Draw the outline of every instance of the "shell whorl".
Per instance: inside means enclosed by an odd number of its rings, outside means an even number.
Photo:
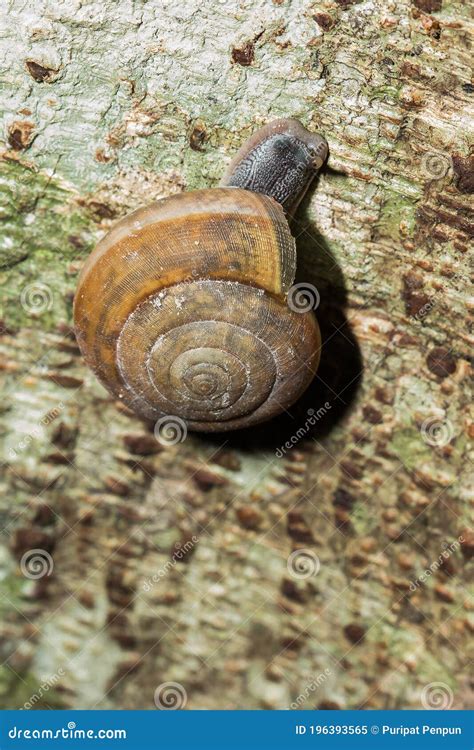
[[[296,261],[295,244],[282,208],[271,198],[235,188],[218,188],[173,196],[136,212],[117,224],[91,254],[82,272],[76,296],[74,313],[78,341],[85,359],[107,388],[138,414],[153,420],[173,414],[185,420],[190,429],[209,431],[228,430],[264,421],[290,406],[307,387],[318,365],[320,341],[318,324],[312,313],[299,314],[288,307],[285,298],[294,279]]]
[[[178,284],[147,299],[130,315],[123,328],[118,342],[117,357],[123,382],[127,383],[128,399],[133,408],[156,420],[162,415],[177,415],[186,421],[190,428],[209,431],[230,429],[260,422],[270,418],[294,401],[307,385],[308,374],[313,375],[319,354],[319,333],[314,317],[295,313],[261,290],[237,282],[200,280]],[[308,359],[308,348],[313,354]]]

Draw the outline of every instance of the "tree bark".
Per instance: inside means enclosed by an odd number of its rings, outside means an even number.
[[[371,2],[290,0],[198,3],[60,0],[35,4],[5,0],[7,20],[0,39],[4,144],[0,155],[2,235],[0,241],[4,391],[0,420],[3,446],[1,580],[0,699],[3,707],[154,708],[159,685],[178,682],[183,708],[421,708],[436,701],[436,682],[445,706],[468,706],[469,597],[467,564],[474,546],[469,520],[472,419],[469,377],[468,241],[472,233],[473,156],[469,143],[472,103],[468,6],[458,1]],[[78,273],[91,248],[120,215],[174,192],[216,185],[232,155],[247,136],[266,121],[290,115],[327,137],[331,149],[327,167],[295,218],[300,277],[317,286],[323,342],[322,365],[313,387],[291,413],[272,426],[215,438],[189,434],[183,442],[163,447],[150,427],[113,401],[82,363],[71,327],[71,306]],[[26,567],[29,552],[40,549],[49,573],[35,579]]]

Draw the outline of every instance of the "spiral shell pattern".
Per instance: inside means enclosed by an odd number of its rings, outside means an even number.
[[[202,281],[175,285],[146,300],[130,315],[122,329],[117,348],[117,359],[122,377],[134,402],[133,406],[155,418],[159,413],[178,414],[193,429],[228,429],[269,418],[281,410],[282,404],[288,403],[288,393],[301,393],[316,363],[308,361],[306,346],[310,338],[312,351],[317,352],[319,338],[314,318],[300,316],[262,291],[236,282]]]
[[[300,314],[289,306],[285,299],[293,281],[296,263],[294,242],[281,207],[268,197],[237,189],[224,188],[174,196],[136,213],[119,223],[94,251],[83,271],[75,301],[76,333],[85,358],[110,391],[137,413],[155,421],[170,416],[184,421],[186,429],[210,431],[230,430],[267,420],[292,404],[313,379],[319,359],[320,337],[318,324],[312,312]]]

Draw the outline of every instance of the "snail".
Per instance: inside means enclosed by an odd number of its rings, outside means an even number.
[[[117,222],[91,253],[80,275],[74,302],[74,319],[77,339],[85,360],[108,390],[138,415],[155,421],[170,414],[184,420],[189,430],[213,432],[242,428],[265,421],[289,408],[305,390],[317,371],[321,341],[319,327],[313,312],[298,312],[286,303],[296,274],[296,250],[288,223],[312,179],[327,157],[327,143],[321,136],[310,133],[296,120],[286,119],[270,123],[253,135],[236,154],[219,187],[172,195],[136,211]]]

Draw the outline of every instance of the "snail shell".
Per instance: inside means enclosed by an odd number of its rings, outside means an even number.
[[[282,207],[270,197],[238,188],[216,188],[175,195],[138,210],[116,224],[90,255],[81,274],[75,299],[74,314],[78,342],[87,362],[108,390],[140,415],[155,420],[166,415],[176,415],[185,420],[190,430],[223,431],[263,422],[288,408],[304,391],[316,372],[321,341],[318,324],[312,312],[298,313],[289,308],[285,299],[294,279],[296,267],[295,245]]]

